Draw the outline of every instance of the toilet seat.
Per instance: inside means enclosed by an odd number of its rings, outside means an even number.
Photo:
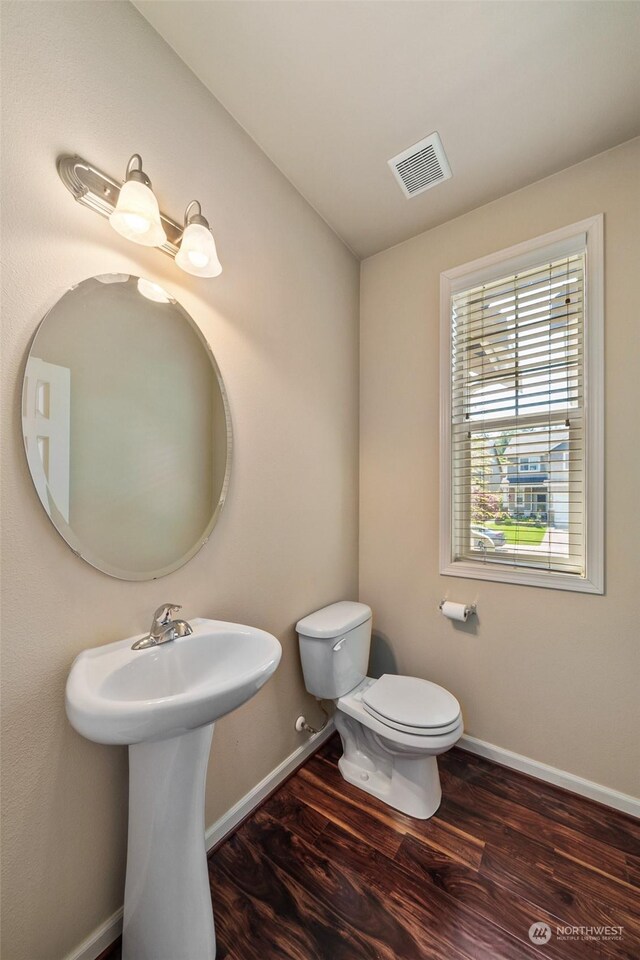
[[[419,678],[385,674],[369,686],[362,692],[361,701],[365,711],[385,726],[402,732],[419,736],[442,736],[456,729],[460,722],[461,714],[460,706],[456,698],[448,691],[436,684]]]

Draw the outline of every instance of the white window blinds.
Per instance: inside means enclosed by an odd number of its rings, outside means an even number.
[[[472,560],[489,565],[542,569],[585,577],[585,426],[584,422],[585,252],[581,251],[452,294],[450,302],[451,340],[451,445],[451,560]]]

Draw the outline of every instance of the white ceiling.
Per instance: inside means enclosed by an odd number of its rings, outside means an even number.
[[[134,0],[136,7],[356,254],[362,258],[640,134],[640,3],[613,0],[534,2],[361,0],[277,2],[273,0]],[[385,161],[434,131],[439,131],[454,177],[413,199],[404,198]]]

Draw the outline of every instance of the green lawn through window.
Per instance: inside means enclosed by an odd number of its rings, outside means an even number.
[[[547,527],[535,527],[519,524],[513,524],[509,525],[492,522],[487,522],[482,525],[494,530],[499,530],[503,532],[507,544],[524,545],[539,545],[542,541],[546,532]]]

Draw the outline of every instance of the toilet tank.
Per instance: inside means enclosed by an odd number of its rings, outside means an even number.
[[[335,699],[344,695],[357,686],[367,675],[371,636],[372,611],[367,605],[349,601],[343,601],[329,605],[303,618],[296,624],[306,690],[320,699]]]

